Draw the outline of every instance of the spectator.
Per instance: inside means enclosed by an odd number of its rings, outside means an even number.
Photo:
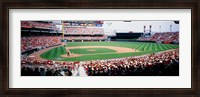
[[[175,50],[160,52],[146,55],[129,57],[125,58],[110,59],[104,60],[89,61],[79,62],[55,62],[55,64],[49,66],[48,64],[44,64],[42,65],[43,67],[33,64],[34,60],[29,59],[31,58],[25,58],[25,56],[22,60],[24,61],[21,63],[25,63],[27,64],[22,64],[21,75],[24,76],[40,76],[38,75],[45,76],[72,76],[75,70],[79,70],[80,66],[82,67],[83,66],[88,76],[178,76],[179,74],[179,51],[180,50],[176,49]],[[42,63],[46,63],[48,62],[44,62]],[[47,69],[46,71],[44,70]]]

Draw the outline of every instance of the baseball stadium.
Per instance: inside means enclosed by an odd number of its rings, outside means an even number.
[[[95,20],[89,21],[67,21],[21,21],[21,76],[179,76],[179,21],[110,21]]]

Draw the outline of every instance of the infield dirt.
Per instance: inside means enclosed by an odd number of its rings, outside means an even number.
[[[138,52],[134,49],[122,47],[108,46],[75,46],[73,47],[68,47],[64,48],[67,49],[65,50],[69,52],[69,49],[84,48],[105,48],[115,50],[114,54],[115,53],[123,53],[134,52]],[[77,57],[85,55],[96,55],[94,54],[75,54],[70,52],[70,56],[66,54],[60,56],[67,58]],[[102,54],[111,54],[109,53],[99,53]]]
[[[111,49],[116,51],[113,53],[120,53],[135,52],[139,52],[133,48],[134,49],[130,48],[121,47],[109,46],[75,46],[73,47],[65,47],[66,51],[69,52],[69,49],[84,48],[106,48]],[[49,50],[53,48],[60,47],[58,46],[55,47],[47,48],[34,53],[29,56],[34,56],[36,60],[47,60],[45,59],[40,57],[40,55]],[[61,55],[61,57],[68,58],[77,57],[85,55],[85,54],[75,54],[70,52],[70,56],[66,55],[68,54]],[[102,54],[110,54],[108,53],[99,53]],[[88,55],[95,55],[93,54],[86,54]]]

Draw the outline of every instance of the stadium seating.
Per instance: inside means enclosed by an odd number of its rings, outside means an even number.
[[[65,33],[66,31],[65,35],[69,35],[65,38],[70,41],[75,40],[85,41],[89,40],[93,41],[106,40],[107,38],[107,36],[105,36],[103,28],[99,27],[67,27],[69,28],[65,28]],[[78,35],[80,36],[77,36]]]
[[[46,22],[30,21],[21,21],[21,27],[26,29],[26,28],[44,30],[49,29],[50,33],[42,33],[38,32],[24,31],[21,35],[21,75],[24,76],[72,76],[74,71],[78,71],[79,67],[83,67],[85,71],[88,76],[179,76],[179,49],[170,48],[166,51],[162,51],[166,49],[160,49],[163,50],[159,52],[155,51],[149,52],[147,55],[146,52],[149,51],[145,49],[148,47],[141,48],[145,55],[132,56],[132,52],[130,51],[131,57],[127,57],[111,59],[96,60],[82,61],[78,61],[72,62],[67,59],[75,56],[62,57],[48,58],[44,59],[42,58],[40,59],[34,58],[35,56],[30,57],[28,52],[33,53],[38,50],[62,44],[64,50],[62,52],[67,54],[69,50],[65,50],[69,48],[67,48],[65,43],[72,42],[95,41],[100,41],[108,39],[108,40],[112,38],[115,39],[115,37],[109,37],[105,35],[103,27],[79,26],[67,26],[64,29],[64,36],[63,33],[51,33],[51,29],[52,30],[57,30],[58,28],[54,24]],[[179,32],[174,32],[156,33],[152,36],[144,37],[145,36],[140,37],[143,33],[142,31],[138,36],[138,41],[149,41],[153,42],[169,44],[173,42],[175,43],[179,43]],[[154,49],[154,44],[150,44],[148,48]],[[133,48],[134,52],[141,49]],[[57,51],[53,51],[52,55],[57,54]],[[139,47],[144,45],[134,46],[139,48]],[[91,54],[90,57],[96,57]],[[47,53],[48,57],[51,54]],[[60,61],[53,61],[54,59]],[[122,46],[124,42],[120,44]],[[26,52],[28,54],[22,54]],[[63,62],[67,60],[69,62]],[[113,53],[108,53],[111,55]],[[133,35],[128,35],[131,36]]]
[[[157,75],[164,76],[177,76],[179,73],[179,51],[180,50],[176,49],[175,50],[160,52],[146,55],[129,57],[125,58],[110,59],[104,60],[89,61],[81,62],[54,62],[50,60],[38,61],[34,59],[23,57],[21,62],[22,64],[22,68],[21,70],[22,76],[71,76],[74,70],[79,68],[79,66],[84,66],[87,75],[92,76],[143,76],[159,76]],[[64,75],[60,73],[65,71]]]
[[[69,28],[65,28],[65,32],[67,32],[64,34],[77,34],[86,35],[84,34],[88,35],[87,34],[91,35],[98,34],[104,34],[104,32],[103,28],[99,27],[67,27]]]
[[[136,40],[147,41],[153,41],[161,43],[170,44],[168,43],[174,42],[179,43],[179,32],[168,32],[164,33],[157,33],[155,34],[151,37],[140,37]]]
[[[53,24],[51,23],[38,22],[28,21],[22,21],[21,23],[21,27],[24,28],[35,28],[48,29],[53,29],[54,30],[58,28]]]
[[[28,37],[22,37],[21,40],[21,51],[24,52],[28,50],[31,50],[37,48],[48,47],[56,45],[61,44],[61,37],[57,36],[30,36]]]
[[[108,38],[105,36],[92,36],[94,37],[90,36],[76,36],[78,37],[72,36],[70,36],[65,39],[70,40],[104,40]]]

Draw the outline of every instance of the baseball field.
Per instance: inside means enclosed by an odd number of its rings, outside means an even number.
[[[58,61],[83,61],[94,60],[105,59],[120,58],[134,56],[140,55],[153,53],[167,50],[179,48],[179,46],[178,45],[168,44],[146,43],[148,42],[67,42],[65,46],[59,46],[45,51],[39,55],[41,58],[46,59]]]

